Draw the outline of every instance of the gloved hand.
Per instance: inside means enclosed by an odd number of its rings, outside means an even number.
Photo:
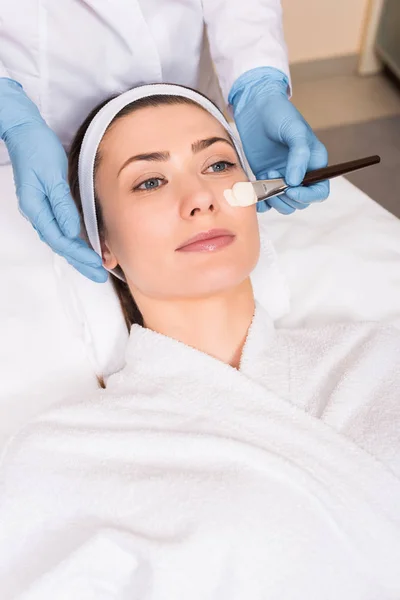
[[[326,148],[317,138],[308,124],[287,97],[288,78],[281,71],[268,67],[259,67],[246,72],[236,80],[230,92],[228,100],[233,107],[234,117],[243,145],[246,156],[252,170],[257,179],[284,178],[291,187],[283,194],[257,204],[257,212],[264,212],[272,207],[284,214],[289,214],[298,209],[304,209],[312,202],[325,200],[329,194],[329,180],[306,187],[298,187],[307,171],[325,167],[328,160]]]
[[[0,78],[0,135],[7,147],[12,165],[20,212],[29,220],[39,235],[40,239],[46,243],[57,253],[62,256],[81,273],[94,281],[103,282],[108,278],[107,272],[102,266],[102,259],[79,237],[80,229],[80,219],[67,183],[67,159],[64,149],[54,132],[47,126],[35,104],[29,99],[18,82],[5,78]]]

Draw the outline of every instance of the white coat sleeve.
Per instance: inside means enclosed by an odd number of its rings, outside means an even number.
[[[10,74],[8,72],[1,61],[0,59],[0,78],[11,78]]]
[[[206,25],[212,58],[214,62],[224,98],[227,102],[230,89],[237,78],[248,70],[258,67],[265,66],[276,68],[283,72],[290,78],[287,50],[283,32],[281,0],[202,0],[204,20]]]

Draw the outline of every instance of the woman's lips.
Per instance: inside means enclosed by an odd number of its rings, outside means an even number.
[[[231,231],[216,229],[201,233],[191,238],[178,248],[177,251],[186,252],[213,252],[229,245],[235,240],[235,236]]]

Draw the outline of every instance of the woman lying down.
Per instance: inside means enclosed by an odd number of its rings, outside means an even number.
[[[230,207],[223,194],[236,182],[247,180],[242,151],[220,112],[202,96],[185,88],[157,84],[131,90],[95,110],[80,128],[70,153],[70,183],[92,246],[102,254],[105,267],[112,271],[131,332],[123,370],[108,379],[106,388],[89,397],[64,402],[38,418],[11,442],[2,460],[0,598],[75,600],[97,599],[216,600],[307,599],[392,600],[400,598],[400,334],[395,330],[370,324],[331,326],[318,330],[275,330],[270,316],[255,302],[249,276],[260,254],[256,207]]]

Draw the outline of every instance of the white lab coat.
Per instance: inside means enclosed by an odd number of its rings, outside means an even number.
[[[20,82],[29,96],[36,104],[47,123],[57,134],[66,149],[69,145],[77,128],[92,108],[107,97],[124,91],[138,84],[154,82],[172,82],[196,88],[218,101],[214,76],[203,24],[207,26],[212,58],[215,64],[223,96],[226,100],[233,82],[243,73],[258,66],[271,66],[288,74],[287,54],[283,36],[280,0],[165,0],[0,0],[0,77],[10,77]],[[0,163],[9,160],[3,146],[0,156]]]

